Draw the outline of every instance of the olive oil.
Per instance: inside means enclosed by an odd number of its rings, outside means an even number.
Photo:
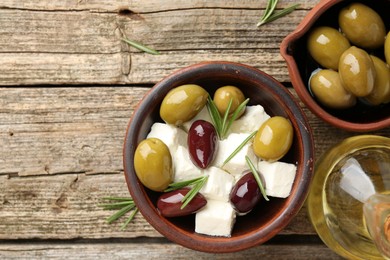
[[[320,158],[316,165],[315,174],[307,202],[310,219],[318,234],[327,246],[343,257],[351,259],[380,259],[384,258],[379,252],[367,228],[367,224],[363,212],[363,205],[370,197],[376,194],[389,194],[390,188],[390,139],[376,136],[361,136],[349,138],[332,148]]]

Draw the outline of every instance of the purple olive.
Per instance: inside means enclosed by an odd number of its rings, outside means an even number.
[[[166,217],[175,217],[184,216],[192,214],[196,212],[202,208],[207,204],[207,201],[203,195],[198,192],[193,199],[181,210],[182,202],[183,197],[190,191],[190,188],[182,188],[180,189],[165,193],[160,196],[157,201],[157,207],[161,214]]]
[[[260,189],[257,182],[252,173],[253,172],[248,172],[240,178],[237,182],[233,187],[230,193],[230,201],[237,212],[242,214],[247,213],[252,210],[255,206],[260,200],[262,196]]]
[[[216,153],[215,152],[217,148],[217,143],[218,139],[216,131],[213,125],[207,121],[201,120],[196,120],[191,126],[188,133],[188,139],[187,139],[190,157],[193,163],[200,168],[203,169],[207,168],[213,160]]]

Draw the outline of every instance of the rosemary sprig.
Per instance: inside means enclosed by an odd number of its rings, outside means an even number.
[[[260,176],[257,170],[248,156],[245,157],[245,158],[248,165],[251,170],[254,177],[255,177],[256,181],[258,184],[261,192],[263,196],[266,201],[269,201],[269,199],[266,194],[263,184],[260,178]]]
[[[188,205],[191,201],[205,184],[208,178],[208,174],[203,176],[189,180],[180,182],[172,183],[168,186],[169,187],[163,191],[167,192],[179,189],[188,186],[193,186],[189,192],[183,197],[181,209]]]
[[[197,183],[202,180],[205,176],[201,176],[201,177],[196,178],[180,182],[174,182],[169,184],[168,188],[164,190],[164,192],[168,192],[179,189],[184,187],[193,185]]]
[[[107,217],[107,222],[110,224],[117,220],[121,217],[127,213],[131,211],[130,215],[121,227],[121,230],[124,230],[127,226],[132,220],[137,213],[138,209],[135,204],[132,198],[114,197],[107,197],[102,199],[109,201],[113,201],[112,203],[108,203],[97,205],[101,207],[106,210],[118,210],[117,212],[112,215],[108,218]]]
[[[232,124],[237,118],[245,107],[248,102],[249,102],[249,98],[243,101],[237,108],[234,112],[231,117],[229,117],[229,113],[231,108],[232,102],[232,98],[229,102],[227,109],[222,118],[214,102],[209,95],[208,99],[207,106],[209,113],[217,132],[219,139],[221,140],[225,138]]]
[[[288,7],[280,11],[276,12],[275,11],[276,6],[278,2],[278,0],[269,0],[266,8],[262,16],[257,24],[258,27],[264,24],[271,22],[284,16],[290,13],[296,9],[299,5],[300,4],[295,4]]]
[[[226,158],[222,165],[222,167],[228,163],[244,146],[248,143],[257,132],[258,131],[255,131],[249,135],[230,155]]]
[[[205,175],[195,184],[194,185],[190,191],[183,197],[182,202],[183,203],[181,207],[181,209],[182,209],[187,206],[200,190],[204,185],[206,182],[208,178],[208,175]]]
[[[158,51],[151,48],[142,44],[142,43],[137,42],[126,38],[122,38],[122,42],[123,41],[136,48],[147,53],[155,55],[159,55],[160,53]]]

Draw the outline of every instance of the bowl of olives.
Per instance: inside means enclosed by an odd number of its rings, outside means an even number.
[[[389,35],[390,23],[390,17],[387,12],[390,8],[390,1],[386,0],[369,1],[339,0],[322,1],[313,8],[295,30],[283,40],[280,48],[281,54],[286,61],[292,84],[299,97],[312,112],[327,123],[347,131],[364,132],[378,130],[390,126],[390,39]]]
[[[301,108],[289,91],[275,79],[259,70],[243,64],[222,61],[199,63],[179,70],[164,78],[151,89],[140,102],[129,121],[124,144],[123,154],[125,177],[131,195],[144,218],[159,232],[171,241],[194,250],[215,253],[236,252],[264,243],[283,229],[299,211],[306,199],[313,172],[313,141],[311,129]]]

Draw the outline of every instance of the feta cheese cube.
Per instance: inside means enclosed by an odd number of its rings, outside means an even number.
[[[151,128],[151,130],[147,136],[147,138],[157,138],[164,142],[168,147],[172,155],[180,144],[182,146],[187,146],[187,133],[183,130],[175,126],[170,124],[160,123],[154,123]]]
[[[291,191],[292,186],[295,178],[296,172],[296,167],[294,164],[290,164],[282,162],[275,162],[260,161],[258,164],[258,171],[262,176],[265,183],[265,190],[267,195],[274,197],[285,198],[289,196]]]
[[[263,123],[268,119],[271,117],[265,112],[264,108],[260,105],[256,105],[254,106],[247,106],[244,114],[238,119],[233,122],[230,129],[230,133],[251,133],[258,130]]]
[[[195,232],[212,236],[217,236],[230,237],[233,226],[235,222],[236,216],[235,212],[233,208],[229,202],[225,202],[213,200],[208,200],[206,205],[203,209],[196,213],[195,220]]]
[[[179,145],[176,150],[173,154],[172,159],[173,159],[174,177],[174,182],[179,182],[196,178],[203,176],[202,170],[195,166],[193,162],[191,160],[189,154],[188,148],[183,146]]]
[[[186,132],[188,132],[192,124],[197,120],[204,120],[209,122],[212,123],[212,120],[208,111],[208,110],[206,105],[194,118],[184,123],[183,122],[183,127]]]
[[[229,195],[232,188],[235,182],[234,177],[227,172],[217,167],[209,167],[203,172],[209,176],[207,181],[200,191],[201,194],[204,195],[207,200],[212,199],[210,200],[215,200],[229,202]]]
[[[214,166],[221,167],[228,172],[236,177],[241,176],[243,172],[250,169],[246,162],[245,156],[248,156],[254,165],[256,165],[258,161],[257,157],[254,153],[251,141],[246,144],[229,162],[222,167],[223,162],[229,157],[238,146],[242,144],[242,143],[250,134],[241,134],[233,133],[228,135],[226,139],[219,141],[218,146],[217,153],[216,157],[214,161]]]

